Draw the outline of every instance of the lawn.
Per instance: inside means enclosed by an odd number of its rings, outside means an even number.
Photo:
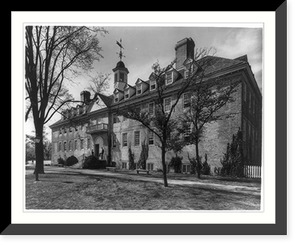
[[[57,173],[49,172],[40,176],[41,181],[35,182],[33,173],[26,176],[26,209],[59,209],[82,210],[260,210],[261,198],[260,194],[250,192],[241,190],[237,191],[232,191],[207,185],[208,186],[194,185],[169,185],[169,187],[164,187],[162,183],[132,180],[95,175],[83,175],[71,172]],[[224,185],[242,185],[250,188],[259,185],[250,181],[242,182],[238,180],[227,180],[224,181]],[[197,180],[188,177],[180,176],[182,180]],[[213,179],[203,178],[204,182]],[[218,183],[222,183],[221,179]]]

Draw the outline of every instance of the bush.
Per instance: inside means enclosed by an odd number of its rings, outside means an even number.
[[[172,157],[172,158],[169,164],[169,168],[173,168],[175,173],[181,173],[182,161],[183,158],[181,157]]]
[[[131,149],[131,146],[129,146],[128,149],[129,165],[129,170],[133,170],[137,169],[135,167],[134,158],[134,154]]]
[[[65,162],[60,156],[57,160],[58,164],[65,165]]]
[[[200,174],[206,175],[210,175],[210,166],[207,161],[207,155],[205,152],[205,160],[202,165],[202,173]]]
[[[219,176],[221,175],[221,168],[219,167],[215,167],[214,169],[214,173]]]
[[[243,159],[242,138],[242,133],[240,129],[239,129],[238,133],[232,137],[232,142],[227,144],[227,146],[226,153],[224,153],[223,158],[219,159],[222,165],[221,171],[221,175],[224,176],[242,177],[244,176],[243,169]]]
[[[78,159],[74,156],[73,155],[69,157],[66,159],[66,166],[71,166],[77,163],[78,163]]]
[[[100,167],[100,163],[99,159],[95,156],[93,155],[91,155],[87,157],[84,160],[83,165],[83,169],[99,169]]]
[[[196,158],[191,158],[188,153],[188,157],[190,164],[191,168],[190,170],[190,174],[196,174],[197,168],[197,163]],[[202,158],[200,155],[200,157],[200,163],[203,163],[201,162]]]

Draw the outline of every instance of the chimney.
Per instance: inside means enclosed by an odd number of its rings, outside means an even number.
[[[178,41],[175,47],[176,55],[176,69],[178,70],[182,69],[184,61],[188,58],[194,59],[194,50],[195,44],[192,38],[185,38],[179,41]]]
[[[90,95],[91,95],[89,91],[83,91],[80,93],[81,101],[84,102],[86,104],[88,104],[90,101]]]

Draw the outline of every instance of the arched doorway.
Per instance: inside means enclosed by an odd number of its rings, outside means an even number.
[[[97,136],[94,141],[94,149],[95,155],[97,158],[101,158],[98,156],[100,156],[100,152],[103,147],[104,150],[104,155],[102,159],[103,160],[105,160],[107,155],[107,148],[103,138],[101,136]]]

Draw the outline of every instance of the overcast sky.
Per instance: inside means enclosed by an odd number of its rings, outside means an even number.
[[[109,33],[104,36],[100,36],[100,45],[103,50],[102,55],[105,57],[94,63],[94,70],[88,74],[94,75],[96,72],[111,73],[110,82],[110,87],[107,94],[111,94],[113,90],[113,79],[112,70],[116,65],[119,60],[117,53],[120,50],[115,41],[122,39],[122,44],[124,48],[124,54],[126,57],[122,59],[129,71],[128,80],[129,84],[134,85],[137,79],[147,80],[152,71],[151,66],[158,60],[162,67],[168,65],[175,57],[175,44],[180,40],[186,37],[191,37],[195,43],[195,48],[213,47],[217,50],[215,56],[232,59],[247,54],[249,62],[259,87],[262,88],[262,28],[253,28],[199,27],[115,27],[104,27]],[[81,91],[87,88],[90,79],[86,75],[77,79],[81,83],[74,85],[70,85],[69,90],[75,99],[79,99]],[[29,120],[25,125],[25,133],[31,133],[32,125]],[[49,125],[57,121],[59,117],[57,116],[50,121]]]

